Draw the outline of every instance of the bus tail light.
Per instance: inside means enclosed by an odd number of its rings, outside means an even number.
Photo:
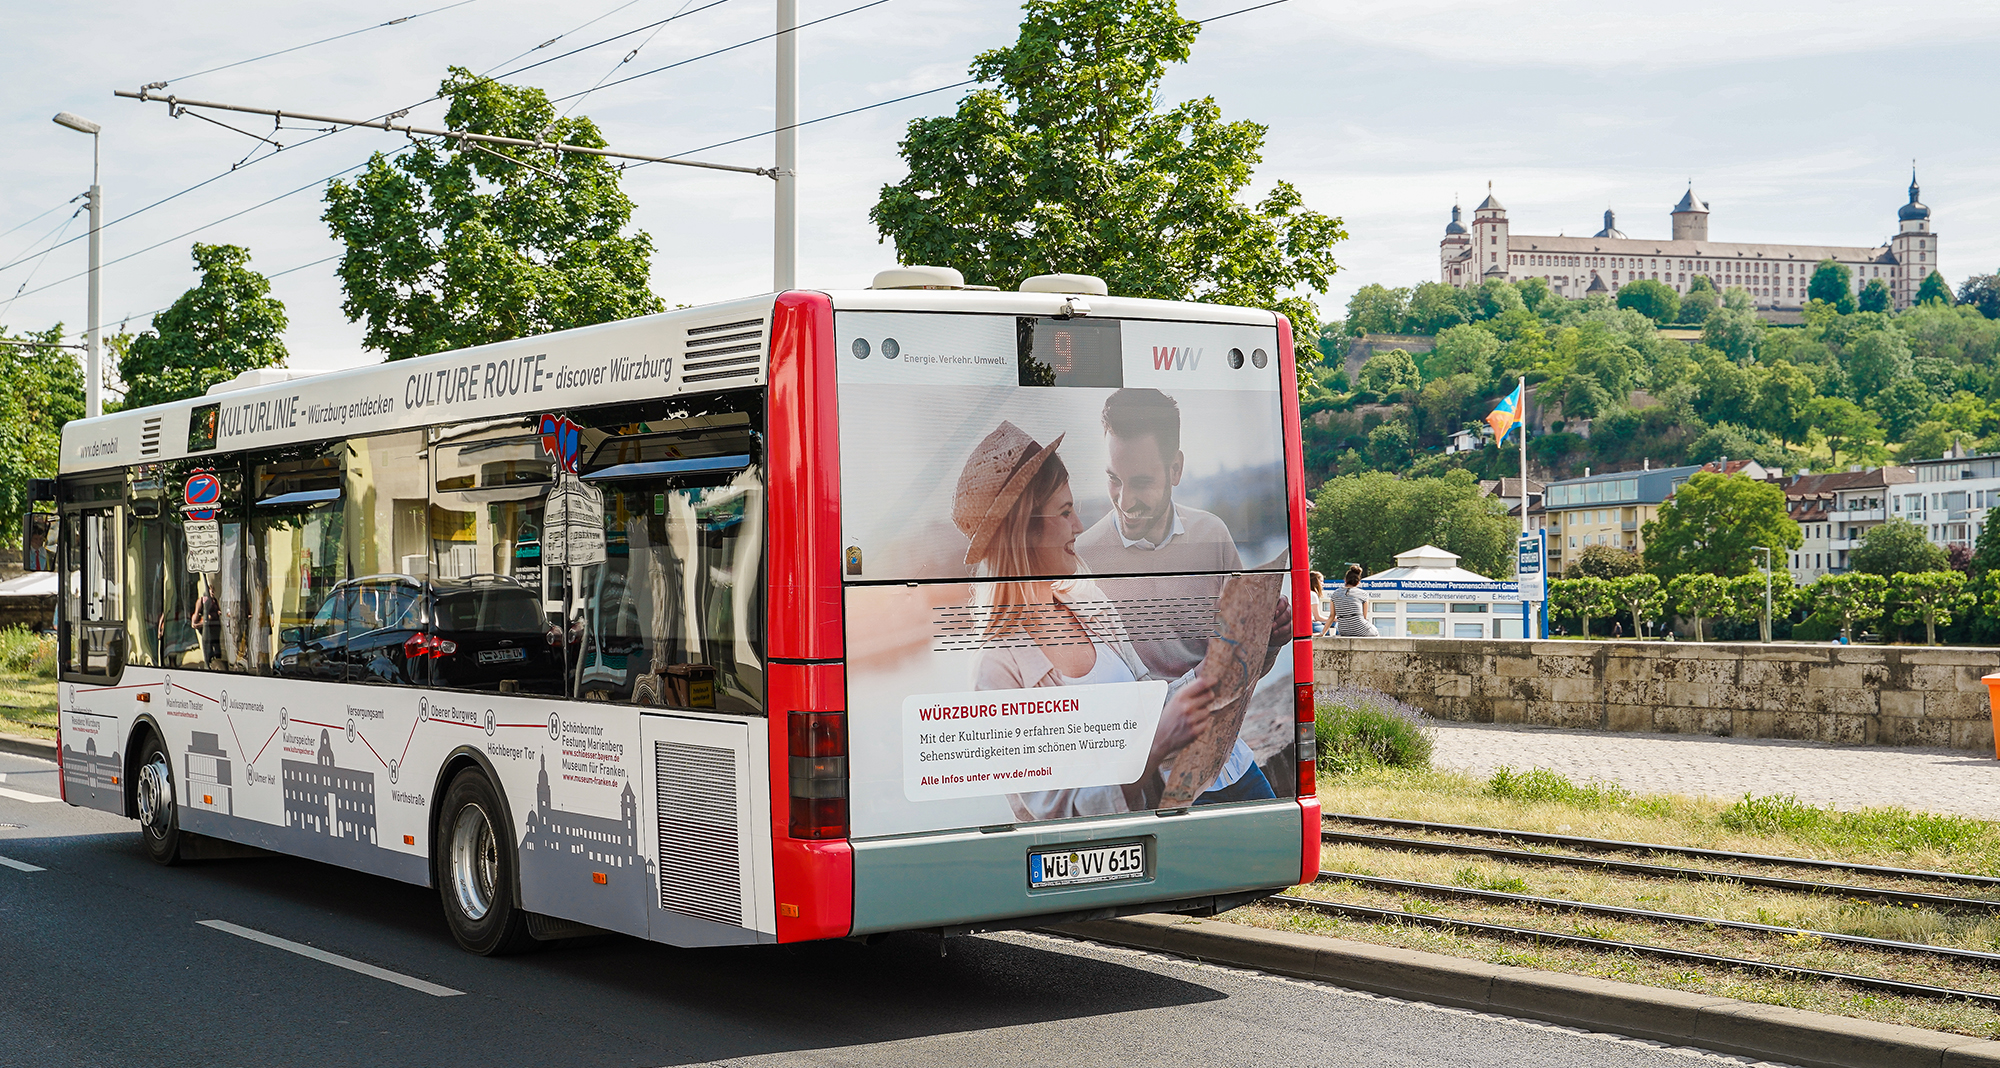
[[[1314,691],[1311,683],[1295,685],[1295,696],[1297,793],[1299,797],[1316,796],[1317,781],[1316,766],[1317,751],[1315,725]]]
[[[790,812],[789,833],[794,839],[844,839],[849,833],[847,742],[844,712],[811,713],[794,711],[788,715],[788,737]]]

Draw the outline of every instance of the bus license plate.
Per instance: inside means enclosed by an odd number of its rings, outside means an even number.
[[[1038,888],[1140,879],[1146,875],[1143,843],[1128,843],[1113,846],[1030,853],[1028,859],[1030,888]]]
[[[477,656],[478,662],[484,664],[522,660],[526,660],[526,650],[522,648],[503,648],[497,649],[480,651]]]

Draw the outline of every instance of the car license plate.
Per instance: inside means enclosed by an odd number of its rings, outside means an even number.
[[[1110,846],[1030,853],[1028,859],[1030,888],[1036,888],[1108,882],[1143,878],[1145,874],[1144,844],[1135,842]]]
[[[504,649],[482,650],[477,655],[478,662],[483,664],[522,660],[526,659],[526,650],[522,648],[502,648]]]

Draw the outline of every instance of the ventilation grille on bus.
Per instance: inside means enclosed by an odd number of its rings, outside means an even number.
[[[762,366],[764,341],[764,322],[761,318],[742,321],[691,327],[687,330],[683,358],[682,381],[689,384],[736,379],[751,381],[756,379]]]
[[[1035,635],[1067,628],[1074,617],[1069,609],[1053,604],[948,606],[934,609],[934,648],[941,651],[987,648],[1025,648],[1037,645]],[[1216,605],[1222,576],[1215,576],[1214,592],[1196,596],[1118,599],[1116,616],[1101,614],[1084,617],[1083,626],[1098,641],[1126,640],[1138,643],[1161,641],[1205,642],[1215,631]]]
[[[742,926],[742,882],[736,755],[729,749],[661,741],[655,744],[661,909],[736,926]]]
[[[140,456],[150,456],[159,454],[162,417],[154,416],[145,419],[142,425],[140,440]]]

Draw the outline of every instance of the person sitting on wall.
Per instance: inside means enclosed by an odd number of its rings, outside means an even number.
[[[1380,637],[1379,632],[1368,617],[1368,604],[1365,593],[1358,588],[1364,574],[1360,565],[1351,565],[1346,572],[1343,586],[1332,593],[1331,598],[1335,621],[1335,637]]]

